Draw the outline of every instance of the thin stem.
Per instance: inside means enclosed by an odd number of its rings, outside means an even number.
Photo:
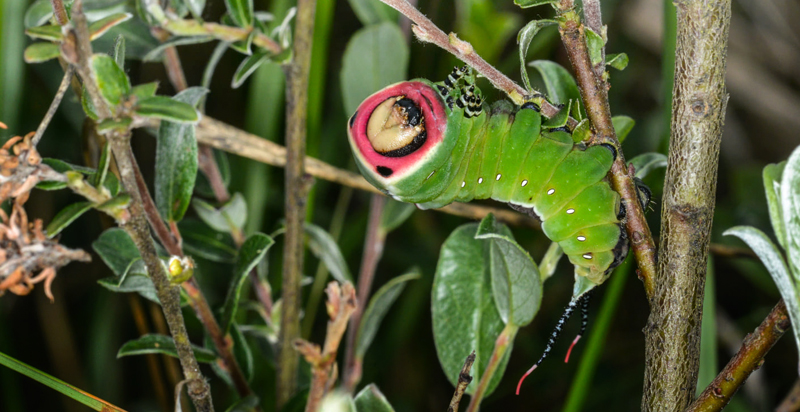
[[[599,35],[605,38],[602,21],[601,5],[599,0],[583,0],[583,8],[584,20],[587,27]],[[596,78],[602,79],[605,71],[605,48],[602,48],[600,61],[594,65],[593,70]]]
[[[785,303],[781,300],[753,333],[747,336],[738,352],[718,375],[692,404],[687,408],[685,412],[712,412],[722,410],[728,403],[732,397],[744,383],[750,374],[761,367],[764,357],[777,341],[791,327]]]
[[[66,25],[69,21],[68,16],[63,3],[63,0],[50,0],[52,8],[53,8],[54,16],[58,25],[62,26]]]
[[[458,412],[460,403],[468,385],[473,381],[473,377],[469,374],[476,357],[474,349],[471,354],[467,356],[459,376],[455,391],[451,399],[447,412]]]
[[[608,86],[602,78],[595,75],[586,45],[584,28],[575,12],[572,0],[563,0],[559,5],[559,30],[574,70],[588,117],[596,133],[594,144],[610,144],[617,149],[617,156],[612,166],[610,177],[612,188],[620,194],[623,208],[627,211],[626,224],[627,234],[639,265],[639,277],[643,282],[647,296],[652,297],[656,270],[655,257],[655,245],[641,206],[638,200],[638,194],[632,175],[628,169],[613,127],[607,92]]]
[[[213,149],[206,145],[199,145],[198,158],[198,164],[199,168],[207,178],[217,201],[221,203],[225,203],[230,199],[230,195],[225,185],[217,163],[214,157]]]
[[[668,167],[664,188],[658,270],[646,334],[646,361],[642,410],[647,412],[664,411],[683,411],[692,400],[698,378],[703,294],[712,221],[713,217],[721,137],[728,96],[725,87],[726,57],[731,14],[731,0],[683,0],[676,2],[678,16],[674,88],[673,92],[671,132]]]
[[[292,345],[300,336],[299,314],[300,310],[300,283],[302,275],[304,247],[304,225],[306,213],[306,202],[311,183],[305,174],[306,138],[308,95],[308,86],[314,27],[316,0],[298,0],[292,62],[285,67],[287,84],[286,97],[286,114],[287,118],[286,139],[287,144],[285,178],[285,212],[286,228],[283,258],[282,313],[279,341],[279,351],[277,385],[277,406],[279,410],[295,393],[298,357]]]
[[[44,117],[40,123],[31,142],[33,146],[36,146],[41,139],[44,133],[57,110],[70,84],[70,82],[75,71],[73,65],[68,65],[65,71],[65,73],[54,98]]]
[[[363,303],[356,310],[350,319],[350,324],[347,338],[344,379],[344,387],[351,394],[362,377],[362,360],[355,355],[357,333],[359,328],[363,312],[362,307],[369,303],[369,295],[376,270],[384,248],[386,233],[380,229],[381,218],[386,202],[386,197],[376,194],[371,197],[370,211],[358,283],[358,300]]]
[[[208,117],[204,117],[197,130],[197,142],[234,154],[278,167],[285,167],[287,158],[287,148]],[[536,229],[540,228],[540,224],[537,220],[505,208],[499,208],[454,202],[447,206],[436,210],[442,212],[477,220],[481,219],[489,213],[493,214],[500,220],[511,225]],[[375,187],[370,184],[359,174],[338,168],[314,158],[306,157],[305,161],[306,171],[309,175],[343,185],[375,193],[380,193]]]
[[[489,361],[485,371],[483,371],[480,381],[470,401],[467,412],[478,412],[482,400],[490,382],[510,346],[514,339],[519,328],[511,324],[507,324],[497,339]]]

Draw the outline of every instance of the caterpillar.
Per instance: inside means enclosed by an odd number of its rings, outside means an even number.
[[[618,194],[611,189],[606,177],[618,153],[611,145],[588,145],[573,141],[572,132],[561,123],[543,117],[534,99],[518,107],[503,99],[489,106],[484,103],[481,91],[474,85],[474,76],[465,68],[455,68],[444,81],[435,83],[422,78],[390,85],[364,100],[349,120],[348,133],[350,146],[362,175],[373,185],[397,200],[414,203],[423,209],[442,207],[454,201],[467,202],[474,199],[493,199],[540,218],[545,235],[560,246],[576,269],[576,275],[583,276],[596,286],[602,283],[627,255],[628,241],[622,222],[625,214]]]

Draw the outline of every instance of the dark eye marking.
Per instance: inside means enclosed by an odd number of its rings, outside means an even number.
[[[609,150],[612,154],[614,160],[616,160],[617,156],[617,152],[615,148],[611,145],[606,143],[604,143],[600,145],[602,146]]]
[[[392,175],[393,174],[393,170],[387,167],[383,166],[377,166],[376,170],[377,170],[378,173],[384,177],[388,177]]]
[[[349,121],[349,124],[351,128],[354,126],[354,122],[358,113],[358,111],[356,111],[352,116]]]
[[[528,103],[524,103],[521,107],[521,109],[531,109],[537,112],[541,112],[539,111],[541,110],[539,106],[532,102],[526,102]]]

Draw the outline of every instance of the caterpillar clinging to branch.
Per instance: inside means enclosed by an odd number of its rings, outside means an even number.
[[[561,247],[576,268],[576,273],[596,285],[602,283],[616,266],[624,260],[628,250],[627,235],[621,222],[625,214],[619,195],[610,188],[606,177],[617,154],[615,149],[608,145],[587,146],[580,142],[574,142],[571,132],[562,125],[545,123],[537,105],[531,102],[516,108],[506,101],[499,101],[489,108],[483,104],[480,92],[469,79],[463,81],[467,70],[456,68],[443,82],[435,83],[422,79],[399,83],[384,88],[366,99],[350,119],[348,128],[349,140],[359,168],[368,181],[397,200],[416,203],[420,208],[438,208],[455,201],[491,198],[536,215],[541,220],[544,233]]]

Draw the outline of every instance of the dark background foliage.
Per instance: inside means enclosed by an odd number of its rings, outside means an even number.
[[[734,1],[728,68],[729,102],[722,147],[713,242],[742,245],[719,234],[737,223],[751,225],[771,233],[760,175],[764,164],[784,160],[799,142],[800,81],[796,75],[800,60],[800,9],[795,3],[772,0],[762,2]],[[114,358],[119,346],[141,334],[135,325],[132,308],[139,304],[147,316],[156,307],[138,296],[114,294],[95,283],[111,272],[96,256],[91,264],[74,263],[62,269],[53,286],[56,302],[51,304],[39,288],[26,298],[8,294],[0,298],[0,350],[128,410],[155,410],[159,408],[144,357]],[[466,220],[434,211],[419,211],[389,236],[373,290],[413,265],[421,267],[422,279],[411,282],[388,314],[365,361],[363,383],[375,382],[398,411],[444,411],[453,391],[438,362],[431,332],[430,289],[440,246],[451,231]],[[663,61],[663,29],[675,28],[661,18],[672,6],[656,0],[615,0],[603,2],[609,53],[626,52],[631,60],[625,72],[612,71],[611,113],[632,116],[638,123],[624,145],[626,157],[667,148],[670,79],[671,60]],[[558,273],[546,283],[542,308],[533,323],[519,332],[504,380],[484,404],[485,410],[562,410],[585,347],[579,344],[569,365],[560,362],[569,341],[565,337],[550,358],[527,380],[521,396],[513,396],[516,380],[537,359],[573,288],[570,266],[562,262]],[[340,78],[344,48],[361,25],[347,1],[318,0],[318,30],[312,67],[311,104],[307,153],[342,168],[354,168],[346,138]],[[641,283],[629,272],[583,410],[639,410],[644,364],[644,335],[648,309]],[[56,63],[24,65],[21,52],[29,40],[21,34],[26,1],[2,0],[0,4],[0,119],[12,128],[0,132],[2,139],[37,128],[63,73]],[[713,284],[718,364],[700,378],[714,375],[780,297],[765,269],[755,260],[713,257]],[[519,80],[515,33],[527,20],[549,16],[548,8],[519,9],[507,0],[422,0],[420,9],[446,31],[455,30],[500,70]],[[232,89],[229,82],[242,56],[228,51],[217,68],[205,110],[208,115],[282,144],[283,104],[282,72],[276,65],[264,65],[242,88]],[[283,214],[282,170],[230,155],[232,192],[242,192],[249,204],[247,231],[276,229]],[[796,378],[796,350],[787,337],[770,352],[764,364],[730,406],[730,410],[757,411],[775,408]],[[40,145],[41,154],[82,165],[88,148],[82,137],[83,112],[71,91]],[[80,405],[8,369],[0,368],[0,410],[84,410]],[[362,251],[370,195],[355,191],[348,205],[339,245],[352,271],[357,271]],[[409,76],[439,80],[458,62],[438,48],[411,41]],[[342,192],[350,189],[317,180],[309,205],[309,220],[327,229]],[[84,215],[62,233],[61,244],[88,250],[109,222],[95,212]],[[35,191],[27,206],[30,216],[49,221],[59,210],[80,198],[70,193]],[[200,261],[198,277],[213,308],[221,305],[227,289],[228,272],[212,262]],[[252,386],[266,401],[274,393],[271,353],[264,343],[249,340],[260,367]],[[534,39],[528,58],[553,60],[570,67],[555,30],[551,26]],[[159,94],[174,95],[161,64],[128,60],[126,69],[134,84],[159,80]],[[179,47],[189,85],[198,85],[214,44]],[[155,139],[140,129],[133,138],[135,154],[149,183],[153,181]],[[538,261],[550,242],[539,232],[511,228],[518,240]],[[656,195],[648,219],[657,234],[663,168],[645,179]],[[231,402],[232,392],[216,377],[211,383],[218,411]],[[145,28],[128,37],[129,53],[154,45]],[[279,290],[280,241],[270,253],[270,283]],[[256,10],[273,10],[282,19],[288,0],[256,1]],[[221,0],[210,1],[203,15],[209,21],[217,20],[225,7]],[[310,340],[320,342],[324,335],[324,316],[319,315]],[[200,326],[191,315],[186,318],[195,343],[203,339]],[[592,300],[595,313],[607,291],[601,286]],[[492,100],[503,97],[481,80],[480,87]],[[318,262],[308,256],[304,272],[313,277]],[[95,43],[97,52],[110,52],[110,43]],[[567,336],[577,332],[577,320],[567,327]],[[504,34],[497,28],[502,20],[511,29]],[[113,0],[97,0],[90,3],[120,3]]]

